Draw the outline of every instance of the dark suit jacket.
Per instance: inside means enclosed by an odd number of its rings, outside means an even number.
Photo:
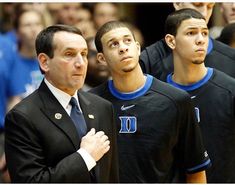
[[[5,144],[7,164],[12,182],[92,182],[86,165],[80,154],[76,152],[80,147],[80,141],[75,127],[71,119],[67,113],[48,88],[43,81],[38,90],[26,98],[17,105],[7,114],[5,122]],[[79,101],[84,114],[88,129],[93,128],[97,131],[102,130],[109,137],[111,148],[97,163],[94,169],[97,182],[101,183],[108,182],[118,182],[118,176],[116,135],[113,111],[111,103],[95,95],[85,92],[78,92]]]
[[[142,52],[140,58],[140,64],[142,69],[144,73],[150,74],[159,79],[166,82],[166,78],[168,74],[172,73],[174,69],[173,60],[173,56],[171,48],[169,48],[164,39],[162,39],[145,48]],[[217,69],[225,73],[234,78],[235,78],[235,49],[228,46],[216,40],[212,39],[213,48],[212,49],[210,53],[206,55],[205,62],[205,66]]]

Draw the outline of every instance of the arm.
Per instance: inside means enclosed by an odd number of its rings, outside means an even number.
[[[186,181],[188,183],[207,183],[206,179],[206,175],[205,171],[201,171],[196,173],[191,174],[187,174]]]

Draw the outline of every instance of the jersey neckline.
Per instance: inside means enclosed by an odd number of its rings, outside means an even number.
[[[191,91],[199,88],[204,85],[204,84],[208,82],[208,81],[211,77],[213,73],[213,69],[208,67],[207,70],[207,74],[199,81],[193,84],[189,85],[182,85],[177,83],[172,80],[172,74],[174,73],[169,74],[167,77],[167,83],[168,83],[180,89],[182,89],[186,91]]]
[[[119,99],[124,100],[131,100],[139,97],[143,95],[148,91],[152,84],[153,78],[153,76],[147,74],[146,77],[146,81],[143,87],[140,88],[135,91],[128,93],[123,93],[119,91],[114,87],[113,80],[109,80],[108,82],[108,86],[109,90],[113,96]]]

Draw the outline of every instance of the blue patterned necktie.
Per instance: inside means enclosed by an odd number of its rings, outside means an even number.
[[[70,116],[73,121],[78,133],[80,138],[81,138],[86,134],[87,130],[86,122],[85,121],[84,117],[82,113],[79,109],[77,101],[73,96],[70,101],[70,104],[72,107]]]

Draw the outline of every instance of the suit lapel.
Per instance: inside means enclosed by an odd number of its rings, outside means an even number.
[[[76,150],[79,148],[80,144],[80,140],[78,134],[74,125],[71,119],[67,113],[62,106],[54,96],[43,81],[40,86],[39,89],[39,94],[43,103],[43,104],[41,107],[42,112],[50,119],[53,124],[64,132],[64,133],[70,140],[74,146]]]

